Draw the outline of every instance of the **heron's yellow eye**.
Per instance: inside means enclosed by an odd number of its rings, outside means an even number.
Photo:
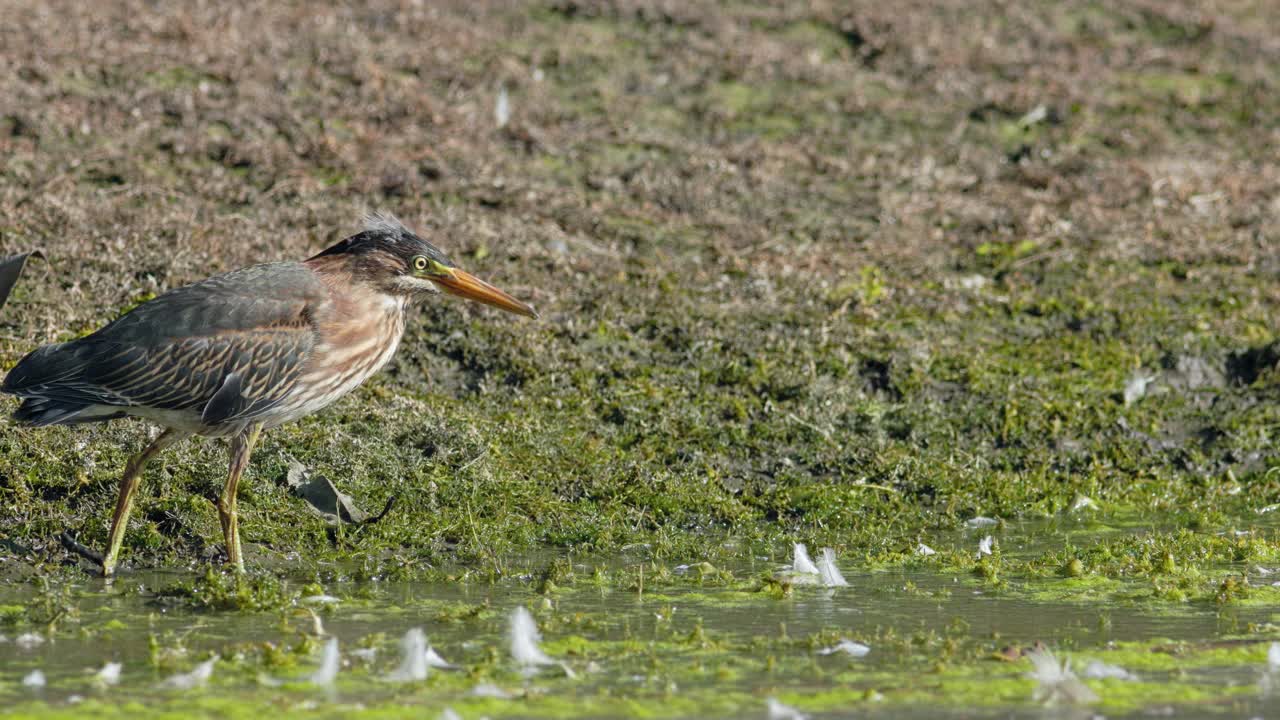
[[[423,256],[415,256],[412,261],[414,270],[417,272],[422,272],[426,270],[429,264],[429,262],[427,258]]]

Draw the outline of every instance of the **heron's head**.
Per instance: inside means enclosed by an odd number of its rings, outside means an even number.
[[[441,250],[409,230],[391,215],[374,214],[366,217],[364,231],[345,239],[315,256],[312,260],[341,256],[356,279],[369,283],[387,293],[406,296],[445,292],[529,317],[538,317],[536,311],[529,305],[457,267]]]

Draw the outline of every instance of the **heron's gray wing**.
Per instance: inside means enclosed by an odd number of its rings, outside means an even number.
[[[199,412],[207,425],[258,415],[280,402],[294,388],[317,339],[312,314],[328,298],[324,285],[307,267],[294,263],[277,263],[246,268],[174,290],[142,305],[91,335],[71,343],[40,348],[30,359],[45,350],[43,362],[18,364],[6,379],[6,391],[16,389],[69,403],[144,407]]]
[[[274,406],[293,389],[314,343],[314,332],[309,326],[279,326],[242,330],[223,330],[208,337],[190,337],[148,346],[104,344],[84,370],[84,383],[110,404],[166,409],[199,411],[205,423],[211,425],[242,417],[251,417]]]

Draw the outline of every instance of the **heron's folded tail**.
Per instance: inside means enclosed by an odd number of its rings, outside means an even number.
[[[21,424],[39,427],[60,424],[71,424],[104,421],[124,416],[125,413],[102,406],[71,403],[40,397],[27,397],[12,416],[15,421]]]
[[[92,392],[92,385],[83,382],[84,352],[91,349],[74,340],[73,342],[42,346],[31,352],[6,374],[0,386],[0,392],[19,396],[24,400],[12,416],[20,424],[41,426],[101,421],[123,416],[118,409],[114,408],[99,395]]]

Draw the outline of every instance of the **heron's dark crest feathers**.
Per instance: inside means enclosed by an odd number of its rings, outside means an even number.
[[[362,279],[373,280],[382,280],[390,276],[409,272],[413,258],[420,255],[427,257],[448,267],[457,267],[441,250],[411,231],[391,214],[371,213],[364,218],[363,231],[341,241],[314,256],[310,260],[345,256],[353,273]]]

